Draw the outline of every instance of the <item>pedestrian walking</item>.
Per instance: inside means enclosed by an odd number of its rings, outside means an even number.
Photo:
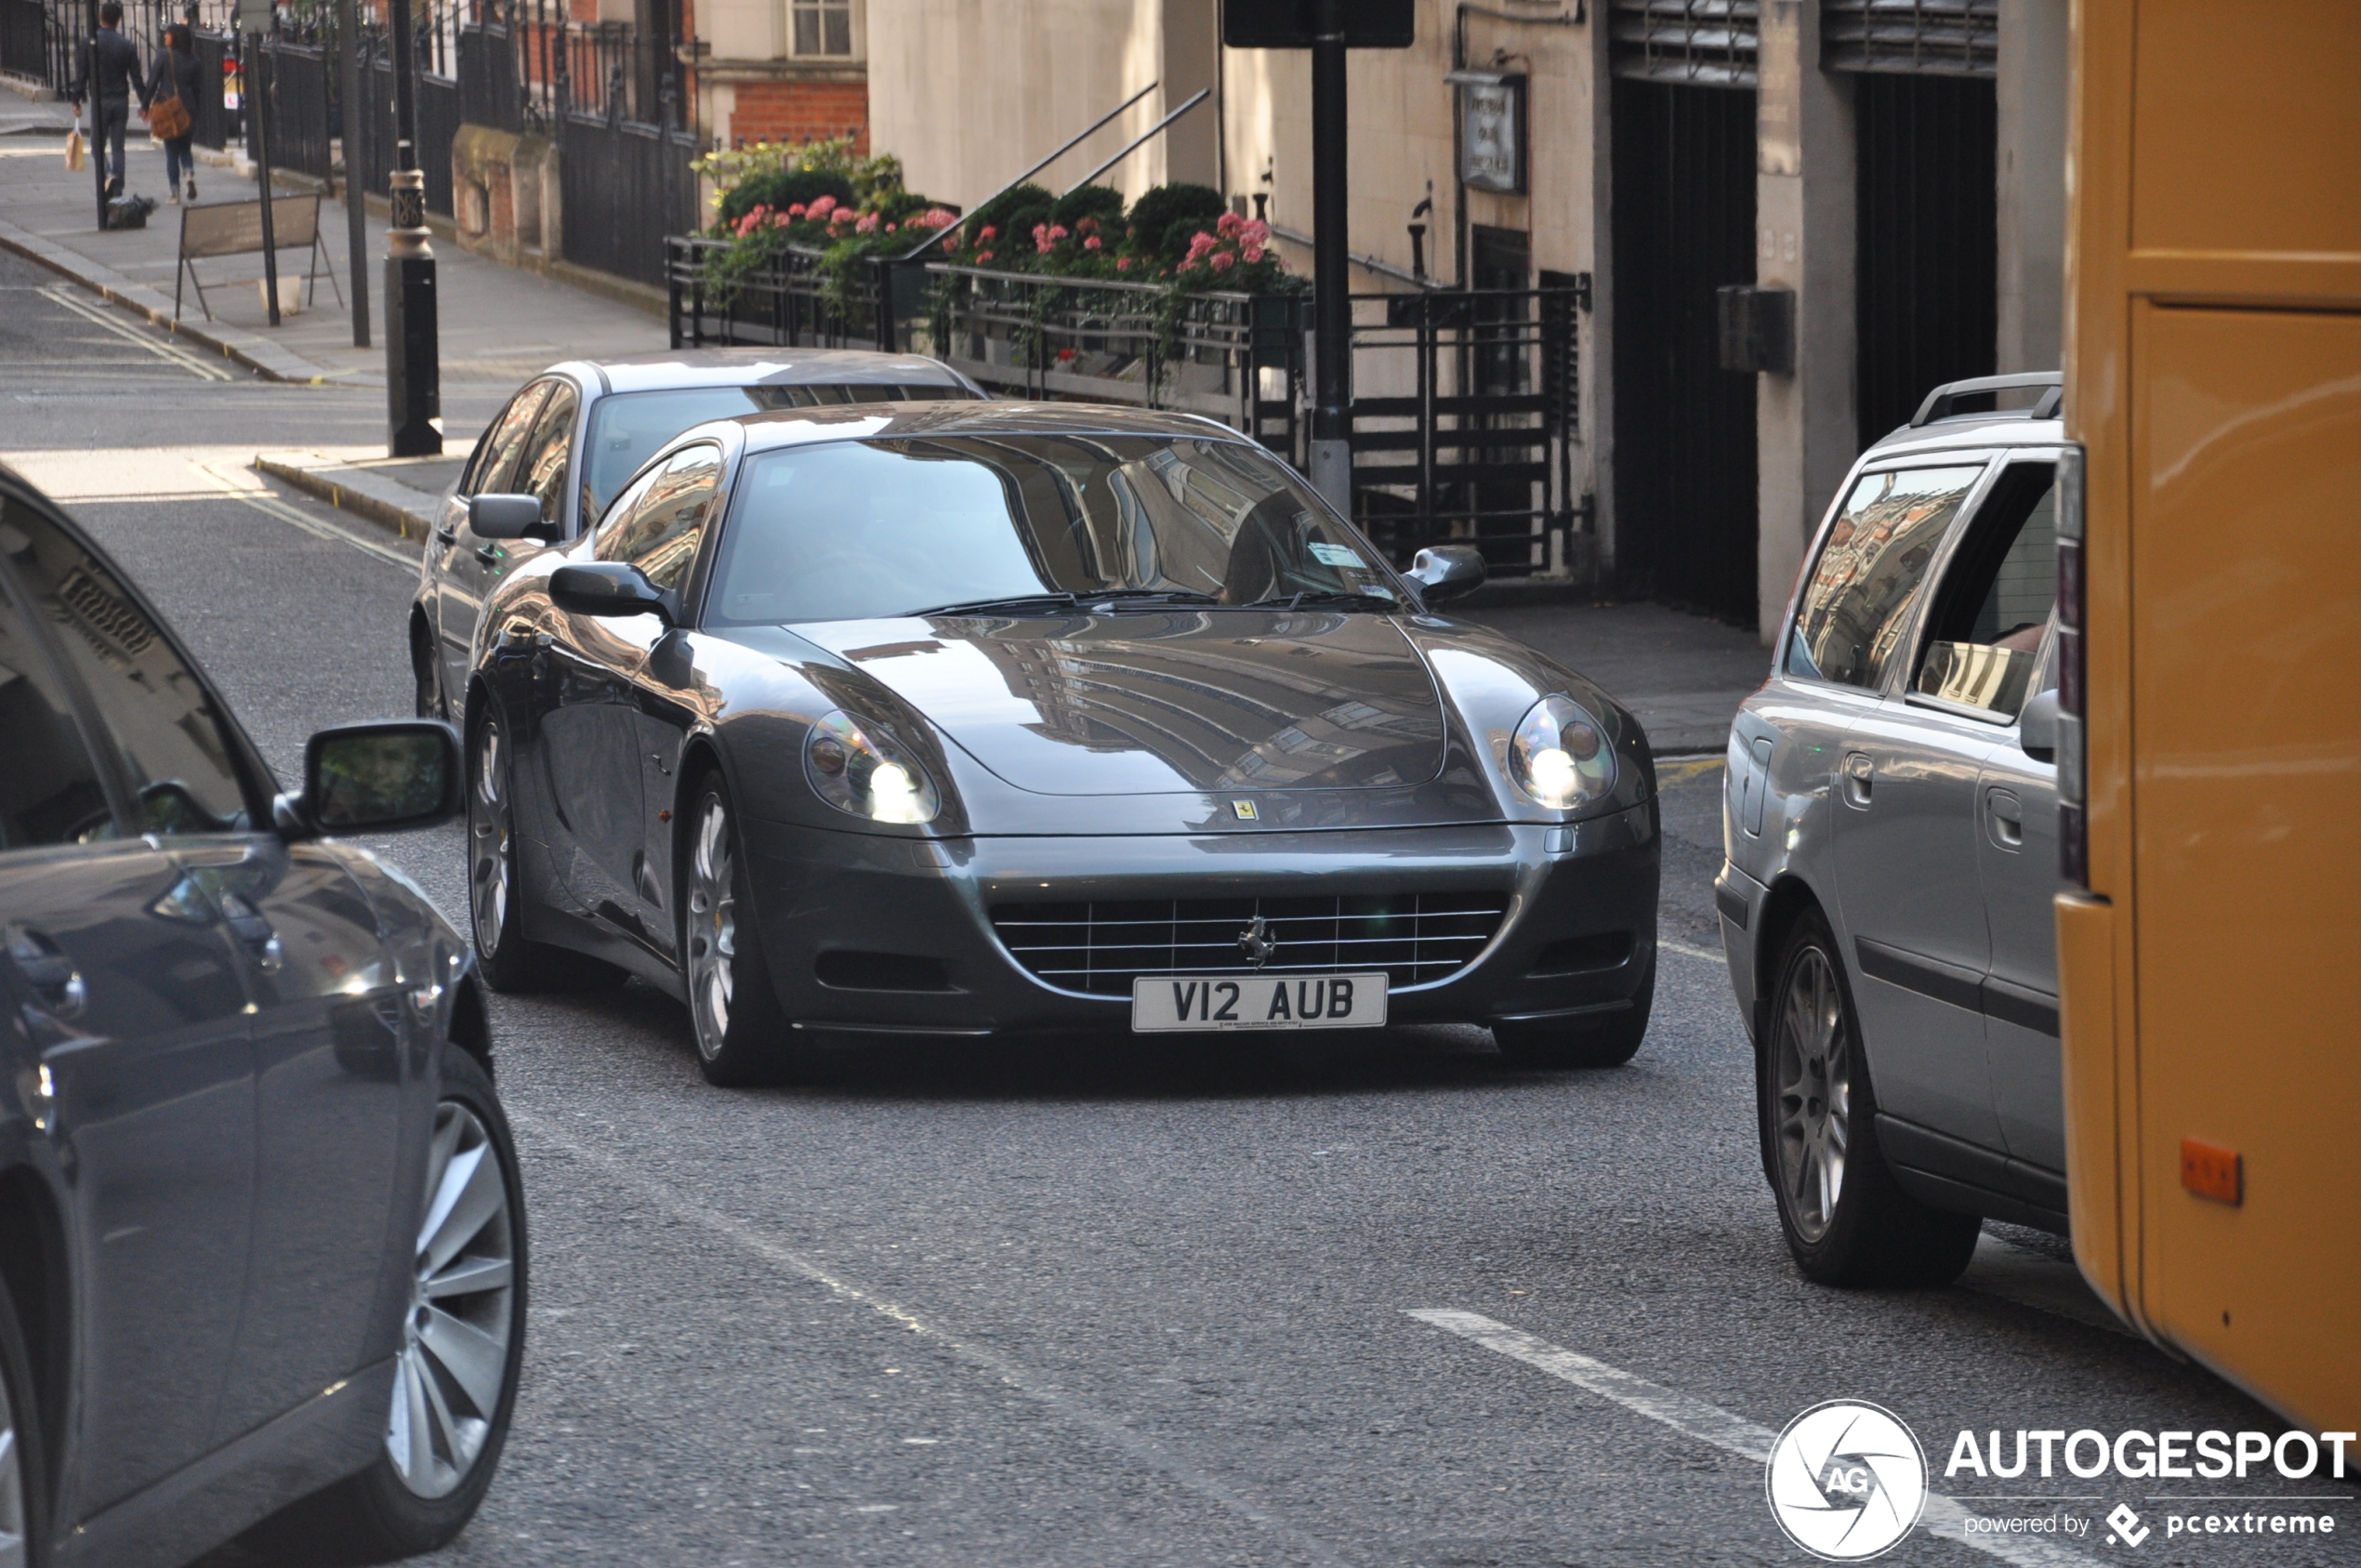
[[[119,0],[106,0],[99,9],[100,24],[70,94],[77,128],[86,99],[96,98],[93,137],[100,155],[106,159],[108,198],[123,194],[125,175],[125,141],[133,97],[137,97],[142,120],[147,115],[151,94],[142,71],[138,49],[119,31],[124,8]]]
[[[165,144],[169,203],[178,204],[184,196],[192,204],[197,198],[192,149],[193,110],[198,100],[200,75],[191,29],[183,22],[166,28],[164,47],[156,58],[151,76],[152,101],[151,126]]]

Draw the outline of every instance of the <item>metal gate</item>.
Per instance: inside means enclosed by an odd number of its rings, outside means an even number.
[[[1754,377],[1721,368],[1714,302],[1717,287],[1755,281],[1756,94],[1619,75],[1612,84],[1615,431],[1615,585],[1619,591],[1654,597],[1747,626],[1757,617],[1757,396]]]
[[[297,171],[325,180],[331,177],[335,56],[329,47],[288,43],[265,39],[261,52],[265,67],[260,89],[269,95],[270,117],[266,126],[273,167]]]
[[[699,224],[695,178],[689,166],[701,148],[693,135],[612,117],[599,120],[568,112],[560,117],[563,253],[568,261],[661,287],[666,281],[666,236],[692,231]]]
[[[0,71],[35,80],[46,80],[50,69],[46,34],[46,15],[41,0],[0,0]]]

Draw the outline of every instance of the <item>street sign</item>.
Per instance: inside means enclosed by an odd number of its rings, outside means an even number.
[[[1523,193],[1525,188],[1523,109],[1526,78],[1522,74],[1458,70],[1446,75],[1445,81],[1459,89],[1460,149],[1459,180],[1470,187],[1507,193]]]
[[[1222,41],[1226,46],[1241,48],[1310,48],[1312,45],[1317,0],[1221,0]],[[1347,9],[1345,42],[1350,48],[1408,48],[1415,43],[1416,0],[1353,0]]]

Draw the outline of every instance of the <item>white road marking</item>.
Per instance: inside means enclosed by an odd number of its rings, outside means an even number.
[[[313,519],[282,500],[249,471],[201,461],[191,466],[215,481],[229,495],[314,536],[340,543],[413,573],[419,568],[418,557],[361,537],[343,529]]]
[[[1411,1310],[1406,1314],[1562,1378],[1642,1416],[1758,1465],[1767,1465],[1775,1432],[1695,1398],[1475,1313],[1450,1310]],[[2096,1560],[2066,1548],[2027,1536],[1968,1535],[1964,1526],[1971,1512],[1955,1499],[1929,1490],[1921,1521],[1932,1534],[1985,1552],[2023,1568],[2096,1568]]]
[[[71,284],[44,285],[39,292],[51,301],[158,358],[204,379],[224,382],[232,379],[230,371],[174,345],[156,341],[112,317],[104,307],[92,305],[75,296]]]
[[[1690,944],[1659,937],[1657,945],[1660,949],[1726,966],[1727,960],[1723,954]]]
[[[1345,1561],[1327,1546],[1114,1416],[1074,1399],[1053,1384],[1010,1362],[990,1349],[949,1332],[896,1303],[852,1284],[823,1265],[784,1246],[744,1221],[686,1199],[603,1152],[565,1137],[551,1122],[510,1107],[510,1121],[537,1139],[605,1170],[613,1185],[632,1190],[643,1202],[678,1220],[701,1227],[787,1271],[822,1286],[842,1299],[867,1307],[954,1357],[994,1375],[1006,1385],[1260,1527],[1285,1543],[1299,1559],[1329,1568],[1347,1568]]]

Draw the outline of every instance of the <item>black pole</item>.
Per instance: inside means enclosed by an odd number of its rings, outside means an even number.
[[[1346,0],[1316,0],[1312,66],[1315,361],[1316,382],[1311,437],[1311,480],[1314,489],[1348,517],[1352,510],[1350,391],[1349,205],[1347,181],[1347,90]]]
[[[348,268],[354,347],[363,349],[371,346],[368,293],[365,278],[366,226],[361,178],[367,132],[361,97],[363,73],[359,8],[354,0],[338,0],[337,12],[343,104],[343,146],[346,176],[344,196],[348,211]]]
[[[109,140],[104,127],[104,110],[99,88],[97,35],[99,30],[99,0],[90,0],[85,49],[84,100],[92,110],[90,123],[94,133],[89,151],[94,169],[97,227],[103,232],[107,227],[107,149]]]
[[[389,455],[438,455],[442,450],[439,392],[439,357],[434,261],[425,219],[423,176],[416,167],[414,74],[416,68],[409,0],[392,0],[391,12],[396,123],[395,166],[389,180],[389,219],[385,283],[387,321]]]
[[[267,101],[270,95],[270,72],[261,33],[252,33],[252,70],[247,82],[252,107],[249,152],[256,165],[259,192],[266,300],[269,324],[274,328],[282,325],[275,252],[271,177],[269,148]]]

